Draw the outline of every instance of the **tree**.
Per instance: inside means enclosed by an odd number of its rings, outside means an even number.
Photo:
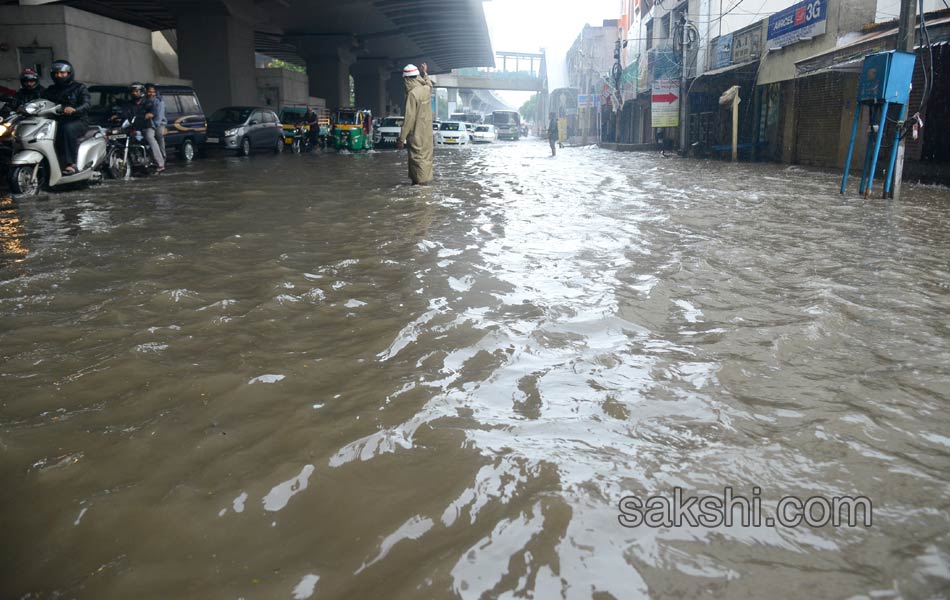
[[[520,107],[519,112],[524,119],[530,121],[538,121],[537,112],[540,94],[536,93]]]

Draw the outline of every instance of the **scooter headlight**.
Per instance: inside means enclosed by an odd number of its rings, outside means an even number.
[[[35,130],[33,137],[36,141],[53,140],[54,138],[54,127],[55,123],[52,121],[48,121]]]
[[[6,135],[10,128],[7,124],[0,123],[0,137]]]

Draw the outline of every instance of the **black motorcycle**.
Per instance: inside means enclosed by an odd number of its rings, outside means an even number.
[[[156,171],[157,165],[152,154],[151,149],[144,137],[141,125],[144,125],[144,117],[135,117],[130,121],[126,120],[121,126],[111,129],[108,134],[108,147],[106,157],[106,173],[113,179],[126,179],[136,175],[148,176]]]

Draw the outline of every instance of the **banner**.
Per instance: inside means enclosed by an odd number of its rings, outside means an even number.
[[[767,39],[767,48],[771,50],[781,48],[797,42],[801,40],[825,33],[828,8],[828,0],[805,0],[769,17]]]
[[[651,127],[655,128],[662,127],[679,127],[679,107],[680,81],[677,79],[655,80],[652,85],[651,118]]]

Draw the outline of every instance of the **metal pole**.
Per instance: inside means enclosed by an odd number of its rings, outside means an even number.
[[[733,99],[732,114],[733,127],[732,128],[732,162],[737,162],[738,138],[739,99],[739,94],[737,89]]]
[[[896,50],[914,53],[915,39],[915,20],[914,9],[916,5],[916,0],[901,0],[901,5]],[[905,142],[902,137],[897,148],[896,156],[892,158],[894,162],[893,174],[893,185],[892,198],[896,200],[900,198],[905,151]],[[903,117],[898,124],[898,131],[903,128]]]

